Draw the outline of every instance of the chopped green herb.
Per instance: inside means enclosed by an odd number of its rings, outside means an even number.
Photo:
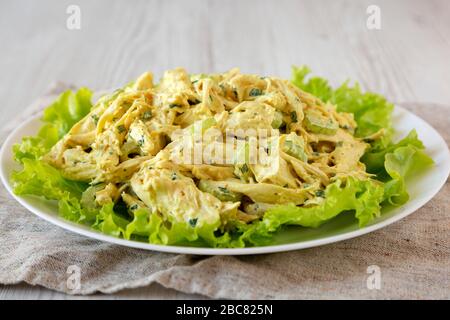
[[[131,211],[133,211],[137,209],[138,209],[138,205],[137,204],[133,204],[130,208]]]
[[[294,111],[290,113],[290,117],[292,122],[296,123],[298,120],[297,115],[298,114]]]
[[[240,171],[245,174],[246,173],[250,170],[249,169],[246,163],[245,163],[240,167]]]
[[[181,105],[177,104],[171,104],[170,103],[169,108],[174,108],[181,107]]]
[[[171,180],[177,180],[178,178],[177,174],[174,172],[173,172],[171,176]]]
[[[227,188],[219,186],[218,187],[218,188],[221,192],[226,193],[230,193],[230,192]]]
[[[315,193],[316,196],[319,197],[325,198],[325,191],[323,190],[316,190]]]
[[[121,133],[125,132],[125,130],[126,130],[124,125],[119,125],[117,128],[118,132]]]
[[[189,223],[191,227],[195,227],[198,221],[198,218],[191,218],[193,219],[189,219]]]
[[[99,120],[99,116],[95,114],[94,114],[92,115],[91,116],[91,117],[95,123],[96,124],[97,124]]]
[[[337,147],[342,147],[343,145],[343,141],[338,141],[336,144]]]
[[[140,136],[142,137],[137,141],[139,142],[137,142],[139,147],[142,147],[144,145],[145,141],[145,137],[144,136]]]
[[[145,111],[142,116],[143,121],[144,120],[148,120],[152,118],[152,111],[150,110],[146,111]]]
[[[249,95],[253,97],[262,95],[262,90],[258,88],[252,88],[249,93]]]
[[[216,185],[215,186],[213,182],[206,180],[200,180],[198,186],[198,187],[201,191],[206,192],[211,194],[215,197],[222,201],[227,201],[236,202],[241,200],[242,196],[242,194],[234,192],[230,190],[225,187]]]

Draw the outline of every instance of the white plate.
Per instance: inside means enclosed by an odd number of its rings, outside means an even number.
[[[12,171],[19,169],[19,165],[12,159],[12,146],[28,135],[35,135],[41,124],[38,118],[33,118],[12,132],[3,145],[0,156],[0,171],[3,184],[15,199],[26,208],[38,216],[60,227],[88,237],[130,247],[166,252],[186,254],[209,255],[233,255],[256,254],[279,252],[314,247],[360,236],[384,227],[405,217],[421,207],[426,203],[438,192],[445,182],[450,172],[450,154],[444,139],[428,123],[402,108],[396,107],[393,116],[394,127],[396,128],[398,137],[403,137],[412,129],[416,129],[420,138],[427,147],[427,153],[435,160],[435,165],[419,175],[412,177],[408,182],[408,190],[412,199],[402,207],[390,208],[383,208],[382,215],[363,228],[358,228],[356,221],[350,214],[342,214],[331,221],[316,229],[295,227],[288,228],[280,232],[275,238],[276,244],[268,246],[244,248],[227,248],[223,249],[158,245],[122,239],[103,234],[86,226],[70,222],[59,217],[57,213],[57,207],[54,202],[31,196],[17,197],[12,191],[10,176]]]

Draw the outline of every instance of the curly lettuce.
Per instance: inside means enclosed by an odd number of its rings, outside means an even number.
[[[281,205],[268,210],[261,221],[247,228],[238,241],[255,245],[262,245],[269,244],[273,233],[280,229],[283,225],[293,225],[316,228],[338,215],[344,212],[353,212],[358,221],[360,226],[364,226],[375,217],[380,215],[381,203],[383,196],[383,189],[382,184],[371,180],[359,180],[352,178],[348,178],[346,182],[338,180],[326,187],[324,199],[320,204],[309,207],[298,207],[292,204]]]
[[[344,212],[351,212],[358,221],[361,228],[380,215],[382,205],[386,202],[399,206],[409,200],[404,179],[410,174],[416,173],[433,163],[414,130],[396,144],[391,141],[393,131],[391,117],[393,106],[382,96],[372,93],[363,93],[358,85],[351,86],[346,82],[334,90],[325,79],[317,77],[308,77],[310,70],[306,67],[294,68],[292,83],[307,92],[336,105],[339,111],[352,113],[358,125],[356,136],[363,138],[374,134],[381,130],[385,131],[382,140],[368,141],[371,146],[362,159],[366,166],[368,172],[374,174],[376,179],[358,180],[354,178],[340,179],[328,185],[319,204],[300,207],[290,204],[276,206],[267,211],[261,220],[248,224],[240,222],[231,222],[224,231],[220,229],[220,223],[198,225],[193,221],[186,222],[168,221],[146,209],[135,210],[132,217],[117,204],[111,203],[99,208],[84,208],[81,202],[81,195],[90,185],[65,179],[58,170],[40,160],[71,128],[76,123],[88,114],[92,107],[91,98],[93,93],[88,89],[82,88],[76,92],[68,91],[61,94],[56,101],[47,108],[42,119],[44,124],[36,136],[24,138],[21,143],[13,146],[14,158],[23,165],[23,170],[11,174],[15,193],[19,195],[34,195],[57,201],[60,215],[65,219],[89,225],[94,229],[112,236],[158,244],[222,247],[239,247],[265,245],[270,244],[275,233],[286,225],[293,225],[316,228]]]
[[[337,105],[337,110],[352,113],[357,124],[356,136],[363,138],[384,130],[384,136],[378,140],[366,140],[371,145],[361,160],[366,166],[367,172],[376,174],[378,180],[384,182],[384,193],[383,200],[395,205],[402,205],[410,199],[406,189],[405,180],[409,175],[414,174],[433,164],[433,160],[426,154],[424,145],[418,138],[416,131],[412,130],[406,137],[396,143],[391,140],[394,130],[392,126],[391,115],[394,106],[382,96],[371,92],[363,93],[358,84],[351,86],[346,82],[334,90],[325,79],[318,77],[308,77],[311,69],[304,67],[293,67],[292,74],[292,83],[303,90],[311,93],[324,100]]]
[[[23,138],[21,143],[13,146],[13,152],[15,160],[21,163],[24,168],[20,171],[13,172],[11,177],[14,187],[14,192],[18,195],[34,195],[43,197],[49,200],[54,200],[58,201],[60,215],[69,220],[77,222],[92,219],[92,214],[82,208],[80,202],[82,192],[87,188],[87,184],[68,180],[64,178],[58,170],[46,163],[40,160],[61,137],[70,130],[73,125],[87,115],[92,107],[91,100],[92,92],[86,88],[81,88],[77,92],[67,91],[61,94],[55,102],[45,109],[42,120],[44,124],[36,136]]]
[[[92,97],[92,92],[86,88],[80,88],[76,93],[69,90],[64,92],[49,106],[45,109],[42,120],[47,123],[52,125],[58,132],[60,138],[64,136],[70,129],[75,124],[80,121],[83,117],[89,113],[92,107],[91,99]]]
[[[293,67],[292,72],[292,83],[301,89],[314,95],[325,102],[329,102],[337,106],[337,111],[352,113],[358,125],[356,132],[356,136],[361,137],[369,136],[381,130],[385,130],[385,136],[382,142],[385,144],[389,142],[393,133],[391,116],[394,106],[390,103],[381,95],[369,92],[363,93],[357,83],[353,87],[347,81],[334,90],[327,80],[319,77],[308,77],[310,70],[307,66],[301,67]]]

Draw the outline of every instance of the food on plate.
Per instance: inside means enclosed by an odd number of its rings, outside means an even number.
[[[14,146],[15,159],[23,165],[23,169],[12,174],[16,194],[41,196],[58,202],[60,215],[67,219],[90,225],[95,229],[114,236],[160,244],[223,247],[244,247],[270,244],[274,233],[286,225],[317,227],[344,212],[352,212],[362,228],[379,215],[384,204],[401,205],[409,200],[404,177],[432,164],[414,130],[399,142],[392,142],[393,131],[390,115],[394,106],[380,95],[361,92],[360,87],[345,83],[334,90],[323,78],[309,77],[308,67],[294,68],[292,81],[241,73],[237,68],[221,74],[189,74],[182,68],[166,71],[159,83],[155,83],[152,73],[146,72],[134,81],[91,104],[92,92],[86,88],[62,93],[58,99],[44,111],[42,128],[36,136],[24,138],[21,144]]]

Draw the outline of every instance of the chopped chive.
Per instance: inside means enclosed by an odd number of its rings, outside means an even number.
[[[95,124],[97,124],[99,120],[99,116],[95,114],[94,114],[90,116],[92,117],[91,118],[94,120]]]
[[[189,219],[189,223],[191,227],[195,227],[198,221],[198,218],[191,218],[193,219]]]
[[[140,136],[142,137],[137,141],[139,142],[137,142],[139,147],[142,147],[144,145],[145,141],[145,137],[144,136]]]
[[[218,188],[221,192],[226,193],[230,193],[228,189],[224,187],[218,186]]]
[[[148,120],[152,118],[152,111],[150,110],[146,111],[145,111],[142,116],[143,121],[144,120]]]
[[[121,133],[125,132],[126,129],[125,129],[124,125],[119,125],[117,128],[118,132]]]
[[[252,88],[249,93],[249,95],[253,97],[262,95],[262,93],[261,89],[257,88]]]
[[[325,198],[325,191],[323,190],[316,190],[315,193],[316,196],[319,197]]]
[[[292,122],[296,123],[298,120],[297,115],[298,114],[294,111],[290,113],[290,117]]]
[[[137,204],[133,204],[130,208],[131,211],[133,211],[137,209],[138,207],[138,205]]]

